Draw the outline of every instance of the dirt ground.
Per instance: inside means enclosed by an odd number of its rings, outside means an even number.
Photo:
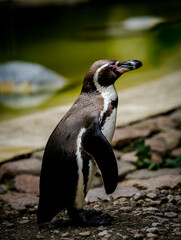
[[[106,200],[101,200],[97,202],[91,203],[85,206],[86,209],[94,209],[102,211],[102,218],[108,215],[113,217],[112,225],[95,227],[80,227],[75,225],[69,220],[65,211],[60,213],[57,217],[61,220],[58,224],[52,223],[41,229],[38,228],[36,220],[36,209],[30,207],[19,211],[13,210],[7,205],[1,203],[0,232],[1,239],[6,240],[25,240],[43,239],[50,240],[90,239],[100,239],[104,240],[109,239],[113,240],[122,239],[172,239],[176,240],[181,238],[180,224],[181,220],[181,215],[178,214],[181,212],[181,205],[180,200],[176,202],[175,197],[181,195],[181,189],[179,188],[172,190],[162,190],[163,193],[158,194],[154,200],[146,197],[136,200],[133,197],[129,198],[121,198],[110,201]],[[174,210],[175,214],[166,216],[165,211],[170,211],[169,207],[175,206]]]

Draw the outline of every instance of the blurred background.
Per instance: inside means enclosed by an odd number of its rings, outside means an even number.
[[[77,0],[0,0],[0,117],[0,121],[35,112],[56,106],[73,102],[80,92],[83,79],[87,70],[93,62],[99,59],[116,59],[121,61],[137,59],[143,62],[143,67],[133,73],[130,73],[122,77],[115,85],[118,90],[124,89],[157,79],[180,69],[181,57],[181,0],[152,0],[145,1],[139,0],[135,1],[131,0],[128,1]]]

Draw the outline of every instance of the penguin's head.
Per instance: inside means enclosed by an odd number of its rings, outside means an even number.
[[[134,70],[142,66],[141,62],[137,60],[130,60],[122,62],[120,62],[116,60],[112,60],[108,59],[109,60],[101,60],[94,62],[88,71],[84,79],[83,88],[84,89],[88,91],[95,91],[96,89],[96,85],[98,84],[102,87],[107,87],[111,85],[124,73],[129,71]]]

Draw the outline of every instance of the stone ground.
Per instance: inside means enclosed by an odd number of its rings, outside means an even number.
[[[181,109],[177,109],[158,116],[150,118],[116,129],[112,143],[118,163],[120,181],[116,190],[112,195],[106,196],[99,173],[95,177],[92,187],[85,200],[85,209],[93,209],[102,211],[102,218],[108,216],[113,218],[112,224],[107,226],[93,227],[82,227],[74,225],[68,218],[66,211],[62,211],[57,217],[61,220],[57,223],[52,222],[43,229],[38,229],[36,221],[36,214],[38,201],[39,187],[39,177],[43,150],[35,152],[23,158],[14,160],[4,163],[0,167],[0,235],[2,240],[17,240],[44,239],[48,240],[94,239],[109,240],[128,239],[181,239],[181,167],[174,168],[165,159],[172,159],[172,163],[176,163],[181,155]],[[138,139],[144,139],[147,147],[148,144],[151,148],[152,163],[159,167],[157,170],[151,171],[146,168],[137,169],[134,163],[137,163],[136,150],[134,149],[133,142]]]

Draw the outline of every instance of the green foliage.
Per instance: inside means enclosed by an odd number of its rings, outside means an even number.
[[[153,163],[152,160],[151,154],[151,150],[150,146],[146,146],[145,144],[145,140],[143,139],[139,140],[135,140],[134,143],[134,149],[136,150],[137,162],[135,164],[136,167],[139,168],[149,168],[147,169],[152,170],[156,168],[159,168],[159,164],[157,163]]]
[[[181,155],[180,155],[175,159],[166,159],[166,163],[170,166],[176,168],[180,168],[181,166]]]

